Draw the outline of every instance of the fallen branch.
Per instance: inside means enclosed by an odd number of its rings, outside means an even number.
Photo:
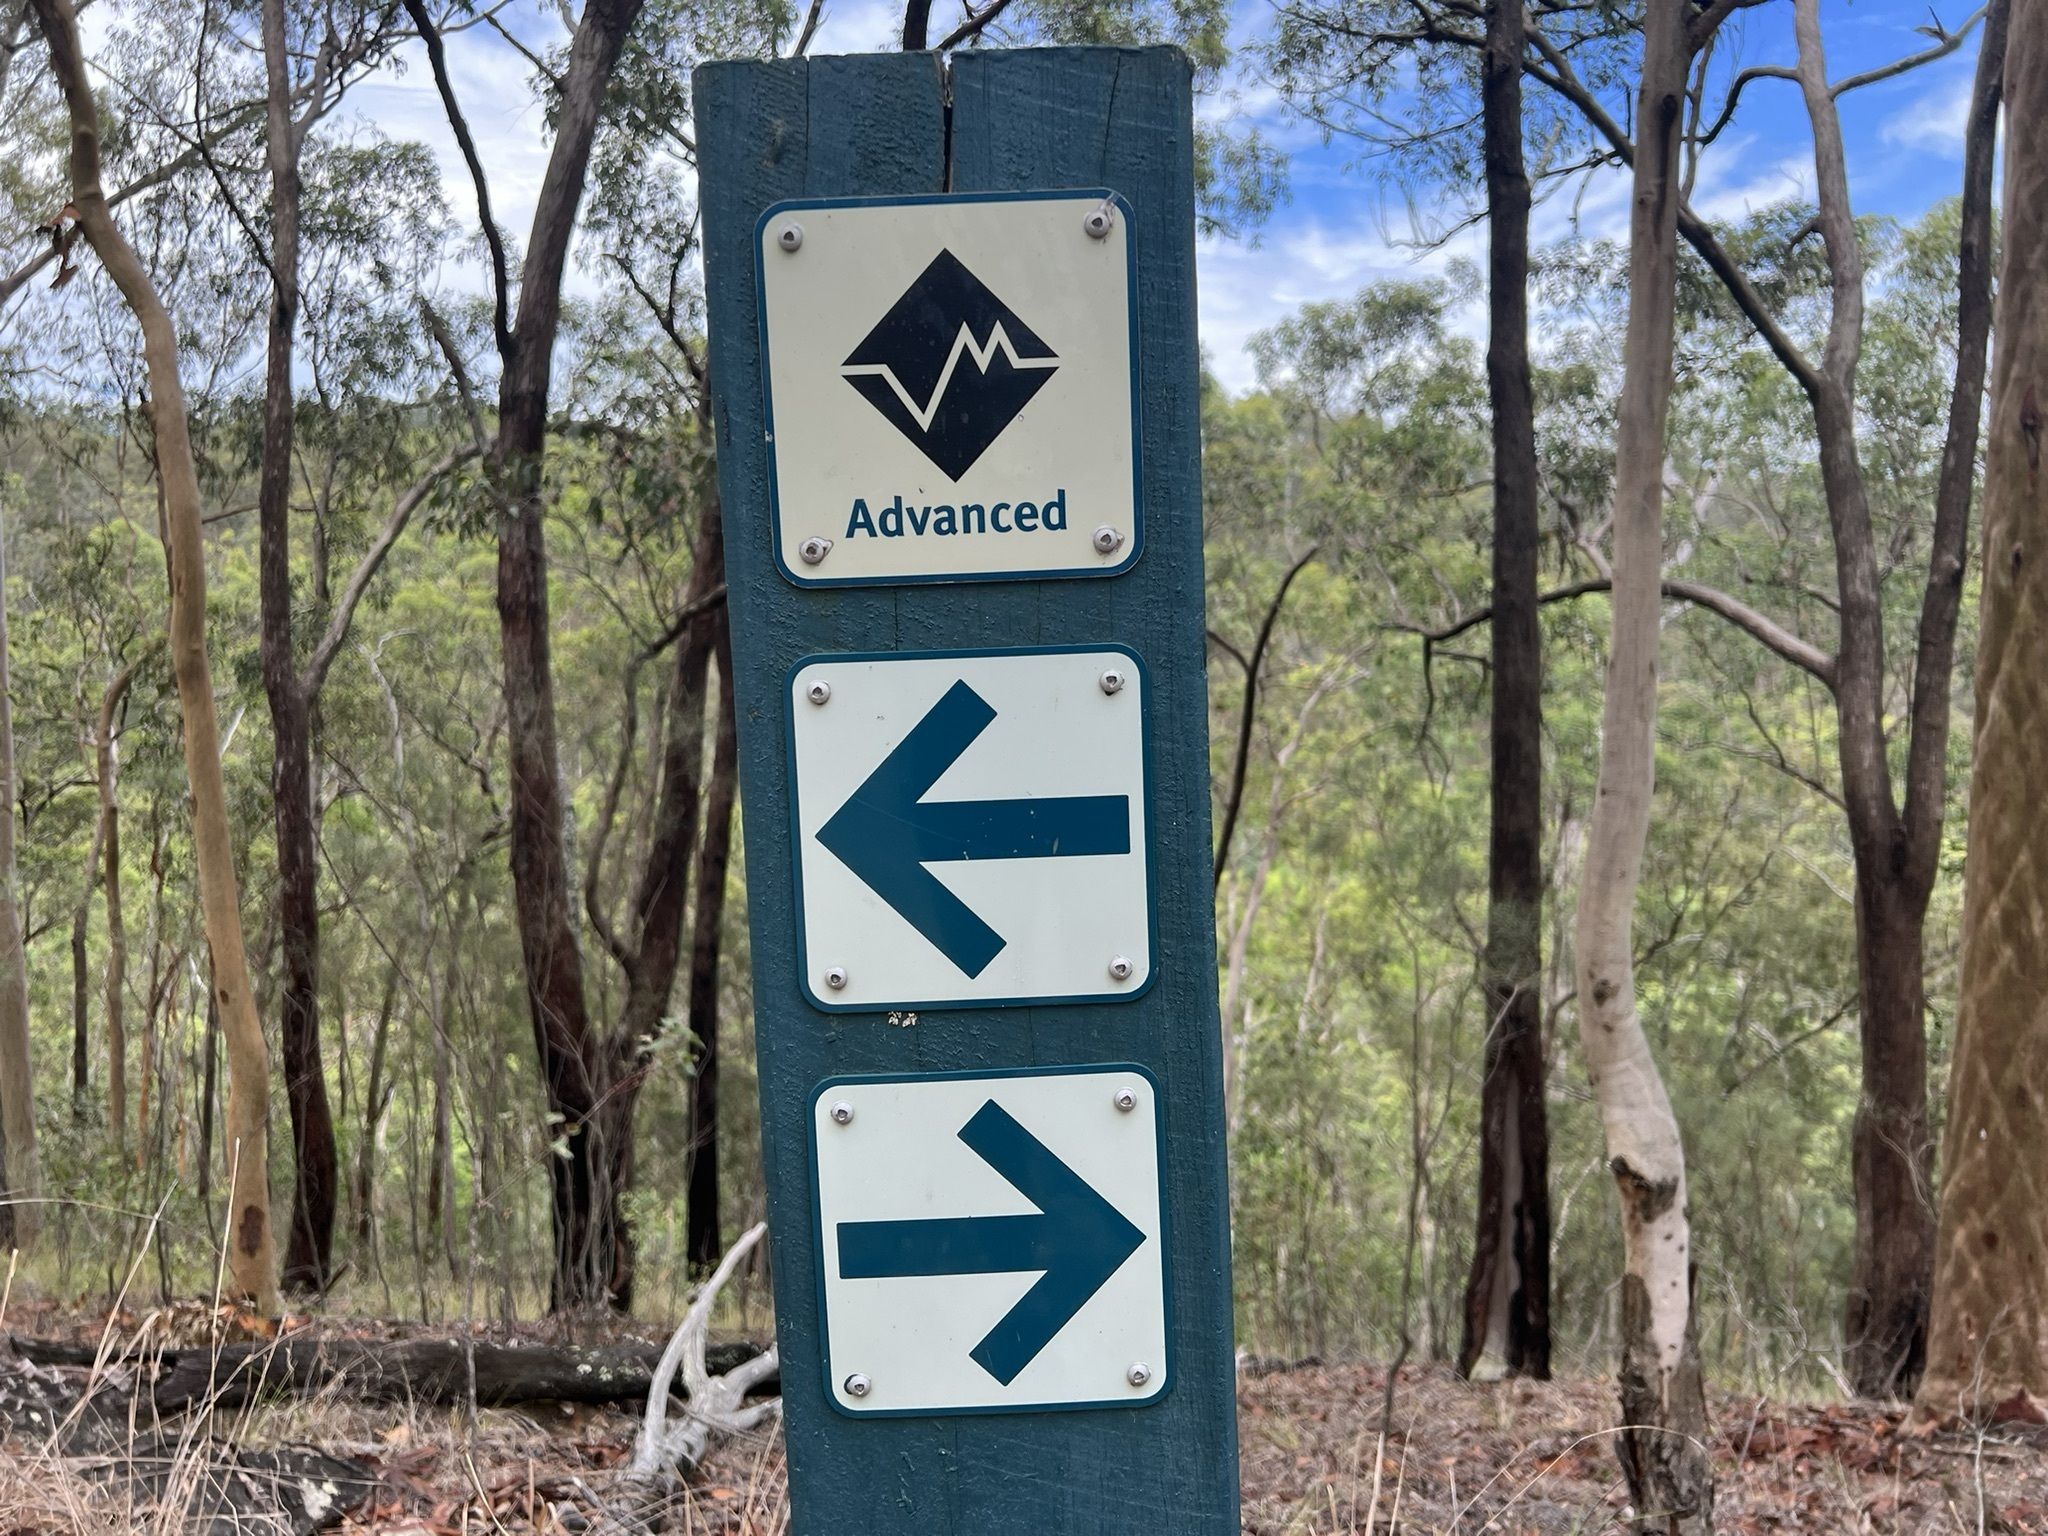
[[[715,1375],[711,1372],[706,1340],[715,1300],[740,1263],[767,1232],[763,1222],[740,1236],[699,1292],[656,1367],[643,1426],[631,1462],[599,1536],[619,1536],[656,1530],[669,1501],[700,1465],[715,1436],[739,1434],[754,1430],[780,1413],[780,1398],[746,1406],[746,1397],[780,1374],[776,1347]],[[669,1388],[680,1368],[688,1406],[684,1417],[672,1426],[667,1423]]]

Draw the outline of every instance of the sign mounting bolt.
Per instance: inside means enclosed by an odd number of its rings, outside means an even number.
[[[1125,687],[1126,677],[1122,670],[1110,667],[1101,674],[1099,681],[1102,692],[1107,695],[1115,695]]]
[[[1083,225],[1085,233],[1092,239],[1105,240],[1111,232],[1115,223],[1114,204],[1106,200],[1084,216]]]
[[[1109,963],[1108,969],[1111,977],[1118,982],[1129,980],[1134,970],[1133,962],[1127,956],[1117,955]]]
[[[825,559],[833,545],[833,540],[816,536],[805,539],[799,546],[799,555],[803,562],[809,565],[817,565]],[[1100,537],[1098,533],[1098,545]]]
[[[844,967],[835,965],[827,969],[823,977],[828,987],[834,990],[841,990],[845,988],[848,982],[848,974]]]
[[[1141,1388],[1147,1385],[1153,1377],[1150,1366],[1144,1362],[1135,1362],[1129,1366],[1125,1377],[1132,1387]]]
[[[1092,543],[1097,552],[1104,555],[1115,554],[1125,543],[1125,536],[1121,530],[1109,525],[1101,525],[1092,534]]]
[[[872,1383],[867,1375],[856,1372],[846,1377],[843,1386],[848,1396],[857,1399],[864,1399],[872,1391]]]
[[[831,684],[821,679],[810,682],[806,690],[806,696],[813,705],[822,706],[828,702],[832,694]]]
[[[1134,1088],[1127,1086],[1121,1086],[1115,1092],[1113,1101],[1117,1110],[1128,1113],[1134,1110],[1138,1102],[1138,1096]]]
[[[804,237],[802,226],[798,223],[792,222],[781,227],[776,236],[778,246],[786,253],[794,254],[801,248]]]
[[[852,1105],[844,1100],[834,1101],[829,1111],[831,1119],[837,1124],[843,1126],[848,1124],[854,1119],[854,1110]]]

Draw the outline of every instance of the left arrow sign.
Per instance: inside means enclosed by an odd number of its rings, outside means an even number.
[[[817,840],[970,978],[977,977],[1004,948],[1006,941],[924,866],[935,862],[1128,854],[1131,848],[1129,799],[1124,795],[929,801],[923,797],[996,718],[996,710],[962,679],[953,684],[817,833]]]
[[[1037,1206],[1042,1214],[842,1223],[837,1230],[840,1277],[851,1280],[1043,1271],[1041,1277],[970,1352],[976,1363],[1007,1387],[1146,1241],[1145,1234],[991,1098],[958,1133],[958,1138]]]

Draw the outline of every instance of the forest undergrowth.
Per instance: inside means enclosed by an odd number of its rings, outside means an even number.
[[[135,1413],[111,1442],[84,1448],[16,1410],[0,1456],[0,1532],[6,1536],[314,1529],[399,1536],[563,1536],[602,1530],[639,1426],[638,1404],[481,1407],[362,1403],[333,1390],[251,1406],[222,1403],[156,1426]],[[1311,1361],[1279,1366],[1248,1363],[1240,1375],[1239,1407],[1245,1536],[1338,1536],[1342,1533],[1592,1533],[1636,1530],[1613,1449],[1613,1387],[1598,1379],[1474,1384],[1433,1363],[1403,1368],[1390,1397],[1384,1367]],[[1719,1531],[1880,1533],[1884,1536],[2027,1536],[2048,1532],[2048,1441],[2039,1425],[1994,1423],[1972,1432],[1917,1424],[1903,1405],[1797,1400],[1723,1391],[1711,1395]],[[790,1529],[781,1438],[772,1430],[722,1441],[667,1518],[666,1530],[707,1536],[784,1536]],[[132,1368],[108,1341],[138,1324],[34,1307],[8,1319],[8,1332],[93,1349],[100,1363],[41,1374],[103,1389]],[[218,1511],[221,1488],[248,1478],[331,1489],[264,1522]],[[630,1340],[627,1329],[551,1324],[469,1330],[479,1342],[600,1344]],[[363,1336],[388,1344],[446,1336],[447,1330],[327,1320],[285,1335]],[[139,1320],[171,1345],[198,1329],[229,1337],[244,1326],[191,1309],[191,1315]],[[11,1347],[0,1349],[0,1375],[23,1368]]]

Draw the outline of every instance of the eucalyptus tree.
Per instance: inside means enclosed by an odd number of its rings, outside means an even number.
[[[1933,1220],[1925,1022],[1925,927],[1944,831],[1950,702],[1989,318],[1990,151],[1998,75],[1995,28],[1987,28],[1965,162],[1954,385],[1915,631],[1913,668],[1902,698],[1893,698],[1880,577],[1883,556],[1874,537],[1857,394],[1866,307],[1864,260],[1850,195],[1838,103],[1845,95],[1956,52],[1985,14],[2001,14],[2010,0],[1994,0],[1953,29],[1936,22],[1930,46],[1889,63],[1838,78],[1829,74],[1818,12],[1808,0],[1795,0],[1795,63],[1750,65],[1727,78],[1718,107],[1708,102],[1711,54],[1696,60],[1681,97],[1683,158],[1676,190],[1679,232],[1807,402],[1817,443],[1834,555],[1833,651],[1807,641],[1791,626],[1731,600],[1712,605],[1827,689],[1837,714],[1838,772],[1856,871],[1855,934],[1861,981],[1862,1094],[1853,1157],[1859,1234],[1843,1327],[1849,1378],[1861,1393],[1910,1391],[1923,1359]],[[1776,248],[1748,256],[1690,204],[1704,154],[1728,129],[1749,86],[1771,79],[1797,84],[1813,134],[1817,198],[1810,215],[1787,221]],[[1633,165],[1640,125],[1616,104],[1616,64],[1627,56],[1649,10],[1538,3],[1528,11],[1522,68],[1592,141],[1584,167]],[[1485,49],[1482,0],[1436,0],[1395,7],[1368,0],[1339,0],[1328,8],[1289,12],[1298,48],[1346,89],[1365,64],[1385,71],[1412,49],[1427,57]],[[1829,296],[1817,358],[1762,266],[1798,261],[1801,244],[1819,235]],[[1890,750],[1896,721],[1906,735],[1903,800],[1894,781]]]
[[[202,909],[211,963],[210,995],[220,1012],[228,1048],[230,1084],[226,1131],[230,1187],[227,1272],[236,1291],[267,1312],[277,1306],[276,1254],[271,1225],[267,1151],[268,1049],[252,988],[245,949],[213,685],[206,643],[206,578],[201,526],[201,494],[180,367],[179,337],[149,270],[114,217],[101,181],[100,118],[71,0],[35,0],[35,9],[71,126],[71,205],[81,230],[142,329],[150,390],[150,415],[170,571],[169,650],[184,720],[184,744]]]
[[[2048,825],[2039,812],[2039,768],[2048,739],[2048,618],[2039,551],[2048,546],[2048,502],[2042,490],[2042,389],[2048,378],[2048,277],[2040,258],[2048,230],[2048,17],[2037,5],[2020,5],[2012,17],[2002,84],[2009,132],[2002,265],[1996,303],[1997,354],[1992,373],[1985,476],[1985,546],[1957,1037],[1943,1150],[1944,1168],[1927,1367],[1918,1398],[1923,1407],[1943,1416],[2040,1421],[2048,1409],[2048,1018],[2043,1006],[2041,913],[2048,898]],[[1988,92],[1980,75],[1978,107]]]
[[[281,957],[280,1044],[294,1155],[293,1202],[282,1279],[292,1290],[324,1291],[332,1276],[332,1236],[339,1186],[336,1145],[320,1036],[318,855],[312,763],[313,718],[326,673],[348,635],[356,605],[421,500],[459,459],[449,457],[398,498],[385,527],[335,596],[329,591],[323,543],[315,563],[315,596],[329,611],[325,631],[302,665],[294,642],[291,510],[295,473],[295,376],[302,283],[303,162],[309,137],[355,79],[375,68],[400,38],[391,2],[294,8],[284,0],[259,0],[260,50],[264,61],[265,147],[270,187],[267,242],[244,223],[270,284],[257,508],[260,548],[262,674],[272,725],[272,803],[277,845]],[[232,209],[234,198],[223,179],[219,190]]]
[[[1623,1234],[1620,1456],[1635,1509],[1651,1511],[1676,1536],[1713,1530],[1714,1484],[1693,1290],[1693,1260],[1684,1142],[1637,1006],[1633,922],[1650,822],[1654,773],[1663,559],[1663,474],[1674,363],[1683,106],[1689,74],[1733,6],[1722,2],[1699,11],[1684,0],[1647,0],[1635,121],[1643,138],[1634,159],[1629,258],[1629,301],[1615,453],[1613,613],[1604,700],[1599,776],[1580,886],[1574,936],[1580,1034],[1588,1075],[1599,1101],[1609,1160],[1620,1199]]]

